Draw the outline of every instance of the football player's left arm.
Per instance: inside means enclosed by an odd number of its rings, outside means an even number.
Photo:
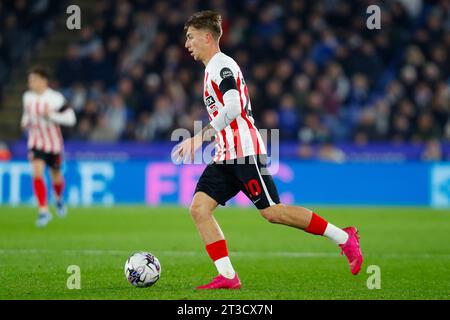
[[[60,125],[67,126],[74,126],[76,123],[76,118],[75,113],[72,108],[71,108],[66,105],[65,105],[57,111],[55,112],[51,112],[47,115],[49,120],[50,120]]]

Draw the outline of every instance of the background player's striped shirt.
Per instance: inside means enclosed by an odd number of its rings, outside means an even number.
[[[63,151],[63,139],[59,124],[44,117],[44,115],[47,110],[53,112],[58,111],[65,105],[66,101],[62,94],[52,89],[48,88],[43,94],[39,95],[31,91],[25,92],[23,96],[23,113],[21,123],[22,127],[25,127],[29,129],[28,140],[28,148],[40,150],[49,153],[57,154]]]
[[[234,60],[230,57],[221,52],[213,56],[206,66],[204,80],[204,100],[209,116],[210,121],[215,118],[219,110],[224,107],[223,97],[219,87],[223,78],[230,76],[231,72],[236,82],[239,93],[241,112],[237,118],[215,136],[216,146],[214,161],[220,161],[239,158],[253,155],[266,154],[266,149],[263,141],[254,123],[255,122],[252,116],[252,109],[247,87],[240,68]]]

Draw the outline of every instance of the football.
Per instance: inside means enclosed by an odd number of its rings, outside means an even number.
[[[151,286],[157,282],[160,277],[161,271],[161,266],[159,260],[152,254],[148,252],[138,252],[131,255],[127,260],[124,267],[124,270],[126,278],[131,285],[138,287],[147,287]]]

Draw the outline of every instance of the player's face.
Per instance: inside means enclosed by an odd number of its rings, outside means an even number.
[[[188,50],[195,61],[202,60],[205,46],[207,39],[206,32],[202,30],[197,29],[193,27],[189,27],[186,33],[186,41],[185,46]]]
[[[28,86],[30,90],[37,92],[41,91],[46,88],[45,87],[47,83],[46,79],[37,74],[32,73],[28,75]]]

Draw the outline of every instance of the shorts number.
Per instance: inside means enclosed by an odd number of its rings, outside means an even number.
[[[247,192],[251,194],[251,196],[257,196],[261,194],[261,188],[259,182],[255,179],[253,179],[248,182],[249,183],[244,183],[245,189],[246,187]]]

